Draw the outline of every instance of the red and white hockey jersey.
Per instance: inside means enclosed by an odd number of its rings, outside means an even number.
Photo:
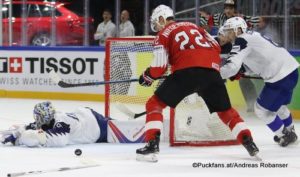
[[[159,77],[165,73],[169,63],[173,72],[177,70],[194,67],[212,68],[219,71],[220,63],[221,62],[219,54],[220,52],[220,47],[216,41],[203,29],[192,23],[188,22],[176,22],[168,24],[163,30],[161,30],[158,34],[155,40],[154,45],[154,59],[151,65],[150,70],[150,75],[155,78]]]

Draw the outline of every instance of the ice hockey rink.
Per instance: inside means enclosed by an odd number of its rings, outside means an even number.
[[[161,152],[158,157],[159,159],[158,163],[141,162],[135,161],[135,150],[145,145],[141,144],[112,144],[104,143],[100,144],[78,145],[74,145],[61,148],[38,148],[16,147],[5,145],[0,145],[0,176],[7,176],[8,173],[55,169],[63,167],[68,167],[81,166],[93,164],[98,164],[99,166],[90,168],[30,175],[27,176],[54,177],[97,177],[101,176],[106,177],[130,177],[165,176],[180,177],[185,176],[189,177],[193,176],[214,177],[242,177],[266,176],[274,177],[278,176],[293,177],[298,177],[300,172],[300,150],[299,145],[293,145],[286,148],[280,147],[273,142],[272,134],[262,122],[252,115],[247,115],[245,119],[252,131],[257,145],[260,149],[259,155],[264,161],[260,162],[250,157],[244,148],[239,145],[233,146],[211,147],[171,147],[166,143],[161,143]],[[28,123],[33,121],[32,114],[33,106],[37,103],[44,100],[20,99],[8,99],[0,98],[0,130],[8,129],[11,125],[16,124]],[[102,103],[94,102],[70,101],[64,101],[52,100],[57,110],[70,111],[79,106],[87,106],[92,108],[101,113],[104,111]],[[74,156],[74,150],[80,148],[83,153],[80,157]],[[300,123],[296,122],[296,131],[300,132]],[[274,165],[282,164],[282,168],[274,167]],[[240,166],[230,167],[232,163]],[[260,166],[262,162],[266,167]]]

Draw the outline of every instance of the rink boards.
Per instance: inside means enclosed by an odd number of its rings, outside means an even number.
[[[74,100],[99,101],[104,101],[104,86],[77,88],[71,88],[65,89],[61,88],[54,83],[53,82],[47,73],[49,68],[55,68],[60,76],[67,82],[75,83],[84,82],[103,81],[103,71],[105,55],[105,49],[100,47],[53,47],[49,48],[33,47],[1,47],[0,63],[0,71],[1,75],[0,82],[0,97],[17,98],[28,98],[51,99]],[[244,107],[245,105],[238,83],[239,82],[227,82],[228,89],[232,104],[237,107]],[[300,118],[300,86],[298,84],[295,90],[293,100],[290,106],[295,116],[296,117]],[[300,60],[300,51],[291,51],[292,55],[296,57],[299,62]],[[142,72],[138,68],[136,72]],[[144,54],[137,57],[143,57]],[[152,89],[147,91],[153,91]]]

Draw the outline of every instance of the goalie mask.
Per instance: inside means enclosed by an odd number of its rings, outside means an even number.
[[[55,111],[54,107],[53,107],[51,102],[48,101],[46,102],[39,103],[35,105],[34,110],[33,112],[35,121],[37,126],[37,128],[41,128],[44,125],[49,125],[50,123],[54,118]]]
[[[226,31],[233,29],[237,37],[238,35],[238,29],[240,28],[244,34],[247,30],[247,24],[243,18],[239,17],[234,17],[229,19],[225,22],[225,23],[222,28],[223,28],[224,33],[226,33]]]
[[[158,30],[156,29],[156,25],[162,25],[160,24],[159,24],[159,20],[160,16],[161,18],[162,16],[165,21],[168,17],[174,17],[174,15],[173,10],[169,7],[165,5],[160,5],[154,9],[152,13],[150,21],[151,21],[151,27],[152,31],[157,32]],[[162,27],[164,27],[163,25]]]

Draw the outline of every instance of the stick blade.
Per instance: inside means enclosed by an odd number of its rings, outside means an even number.
[[[60,81],[56,84],[59,84],[57,85],[63,88],[67,88],[72,87],[72,85],[62,81]]]
[[[116,108],[129,117],[130,120],[134,119],[135,115],[135,113],[130,110],[123,104],[119,102],[116,102]]]

